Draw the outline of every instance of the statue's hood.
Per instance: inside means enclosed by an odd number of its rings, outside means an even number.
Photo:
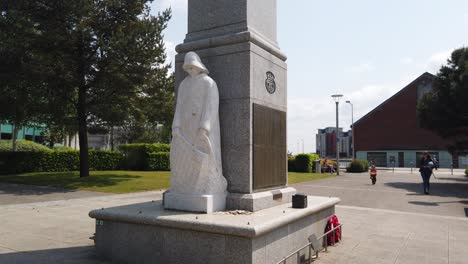
[[[185,56],[184,63],[182,67],[186,72],[189,66],[194,66],[201,69],[202,71],[200,72],[208,74],[209,72],[207,68],[205,66],[201,61],[200,57],[194,52],[188,52]]]

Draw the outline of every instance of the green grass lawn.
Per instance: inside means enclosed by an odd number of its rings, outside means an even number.
[[[288,184],[292,184],[297,183],[310,181],[314,180],[328,178],[337,176],[335,175],[337,174],[321,173],[323,174],[317,173],[302,173],[292,172],[288,172]]]
[[[0,182],[34,185],[55,187],[68,189],[93,191],[115,193],[126,193],[143,191],[167,189],[169,186],[169,180],[170,172],[140,171],[90,171],[90,177],[80,178],[78,172],[55,172],[33,173],[28,173],[13,175],[0,175]],[[334,175],[326,174],[304,173],[296,173],[290,172],[288,176],[289,184],[302,182],[331,177]]]

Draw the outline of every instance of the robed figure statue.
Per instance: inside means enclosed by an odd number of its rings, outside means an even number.
[[[207,211],[199,208],[186,208],[190,202],[185,200],[196,200],[199,196],[210,195],[209,199],[220,199],[224,201],[211,201],[215,204],[212,210],[224,209],[225,202],[227,183],[223,175],[222,170],[219,112],[219,93],[215,81],[208,76],[209,71],[195,52],[188,52],[185,57],[183,68],[188,74],[178,87],[175,113],[172,128],[172,138],[170,154],[171,173],[169,194],[178,198],[180,203],[184,202],[186,204],[173,206],[173,201],[170,201],[172,209],[177,209],[195,211]],[[208,205],[208,210],[214,205]]]

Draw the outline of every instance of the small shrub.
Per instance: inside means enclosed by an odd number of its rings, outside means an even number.
[[[315,161],[319,161],[320,159],[319,155],[314,153],[308,154],[310,157],[310,159],[312,163],[312,171],[315,172]]]
[[[156,152],[154,153],[150,153],[149,156],[149,166],[150,170],[161,171],[170,171],[170,153],[168,152]]]
[[[34,152],[53,151],[47,147],[29,140],[17,140],[17,152]],[[0,152],[11,152],[12,150],[12,141],[10,140],[0,140]]]
[[[468,176],[468,168],[466,169],[465,170],[465,175]]]
[[[319,158],[318,154],[299,154],[295,156],[295,158],[294,167],[296,172],[313,172],[315,169],[315,161],[320,159]],[[289,168],[289,164],[288,162],[288,166]]]
[[[288,157],[288,171],[292,172],[296,172],[295,163],[295,157]]]
[[[295,168],[297,172],[311,172],[312,170],[312,161],[309,154],[299,154],[295,156]]]
[[[367,160],[354,160],[348,165],[347,170],[347,172],[351,172],[356,173],[364,172],[368,171],[369,167],[369,164]]]

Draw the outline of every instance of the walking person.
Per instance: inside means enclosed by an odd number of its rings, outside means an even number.
[[[377,170],[375,166],[376,165],[371,165],[370,174],[370,178],[372,182],[373,185],[375,185],[376,181],[377,174]]]
[[[425,152],[424,152],[420,162],[420,167],[419,172],[421,173],[422,181],[423,179],[423,184],[424,194],[428,195],[429,194],[430,186],[430,179],[434,165],[433,161],[429,153],[427,151]]]

